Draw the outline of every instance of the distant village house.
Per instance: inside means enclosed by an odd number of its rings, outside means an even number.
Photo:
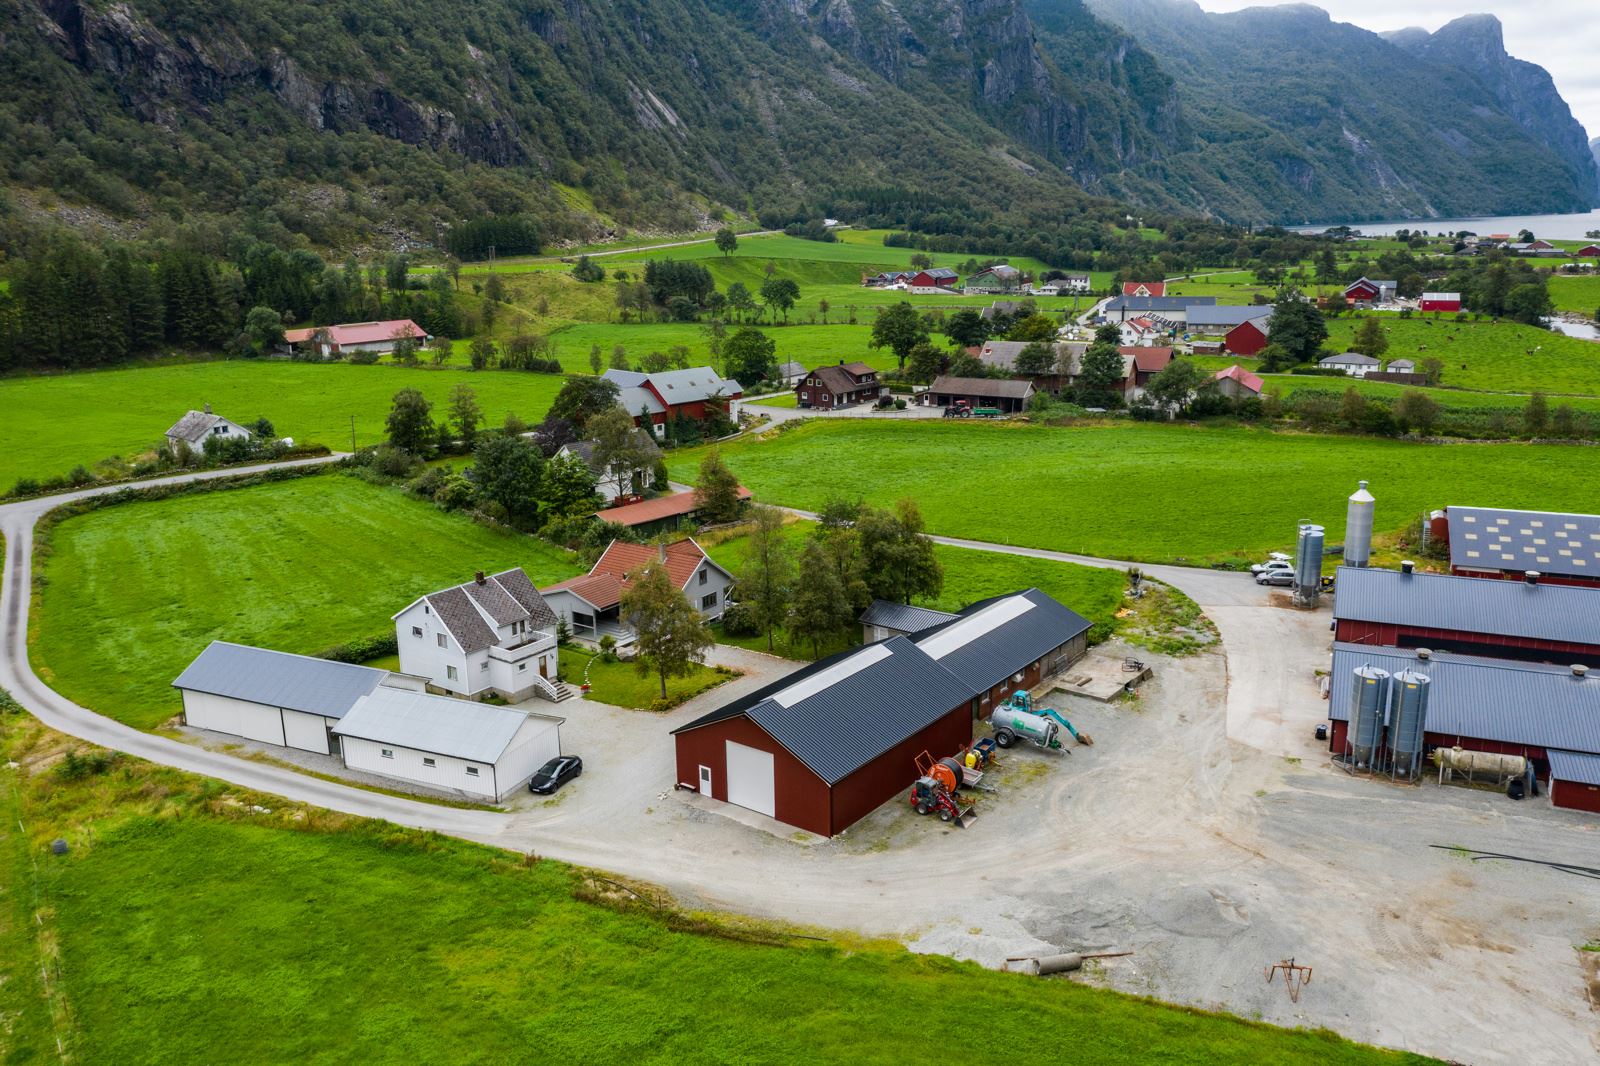
[[[356,323],[290,330],[284,333],[285,341],[292,347],[314,347],[321,358],[330,359],[345,357],[356,352],[392,353],[399,340],[409,338],[423,345],[433,338],[411,319]]]
[[[195,452],[203,451],[206,439],[231,440],[249,440],[253,435],[250,430],[234,422],[213,413],[211,406],[208,402],[201,411],[190,410],[165,432],[165,437],[168,449],[175,453],[184,445]]]

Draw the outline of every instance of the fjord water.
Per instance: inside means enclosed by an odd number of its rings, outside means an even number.
[[[1600,230],[1600,208],[1586,213],[1563,214],[1421,219],[1349,224],[1353,228],[1368,236],[1388,236],[1399,230],[1421,230],[1431,233],[1451,233],[1465,230],[1481,235],[1504,233],[1515,235],[1524,229],[1531,231],[1536,237],[1553,240],[1585,240],[1587,232]],[[1297,232],[1321,232],[1328,225],[1304,225],[1290,228]]]

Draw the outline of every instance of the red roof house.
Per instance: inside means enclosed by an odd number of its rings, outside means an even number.
[[[1132,356],[1134,364],[1133,387],[1139,388],[1145,385],[1172,361],[1174,350],[1170,347],[1155,347],[1133,346],[1131,347],[1119,347],[1119,353],[1126,357]]]
[[[398,340],[409,337],[419,342],[425,342],[432,339],[423,329],[410,319],[342,324],[324,327],[315,327],[285,331],[284,340],[292,346],[312,343],[320,331],[327,335],[320,343],[320,352],[324,358],[335,358],[358,351],[392,352]]]
[[[1224,349],[1240,356],[1255,356],[1268,346],[1270,331],[1270,318],[1260,318],[1246,320],[1226,333],[1224,339]]]
[[[621,594],[631,585],[631,575],[652,561],[661,560],[669,576],[708,620],[720,617],[730,597],[733,575],[710,559],[691,537],[664,545],[644,545],[613,541],[588,573],[555,584],[539,590],[547,605],[576,635],[596,640],[602,635],[612,635],[621,646],[632,642],[636,634],[620,617]]]
[[[1152,282],[1124,282],[1122,286],[1122,294],[1126,296],[1147,297],[1164,297],[1166,293],[1166,283],[1162,280]]]
[[[1231,398],[1238,399],[1250,396],[1259,396],[1264,385],[1261,378],[1236,364],[1224,370],[1218,371],[1214,376],[1222,393]]]
[[[621,525],[638,530],[675,524],[677,520],[695,515],[698,509],[693,489],[633,503],[610,507],[596,512],[595,517],[604,522]],[[741,486],[738,490],[740,500],[751,499],[751,491]]]

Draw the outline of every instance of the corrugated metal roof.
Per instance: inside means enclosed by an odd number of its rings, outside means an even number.
[[[498,760],[528,716],[510,708],[411,691],[382,687],[359,700],[333,731],[338,734],[435,754],[493,763]]]
[[[1225,326],[1231,328],[1246,321],[1270,317],[1274,309],[1272,305],[1237,305],[1193,306],[1188,309],[1187,320],[1189,326]]]
[[[1600,516],[1451,505],[1447,508],[1450,530],[1451,564],[1456,567],[1497,570],[1537,570],[1544,573],[1600,578]]]
[[[941,375],[929,386],[928,393],[935,395],[951,395],[1021,400],[1029,399],[1035,388],[1030,380],[1012,380],[962,377]]]
[[[973,695],[965,685],[904,636],[897,636],[885,641],[849,650],[809,666],[673,731],[678,734],[744,714],[831,786],[963,704]]]
[[[1551,769],[1551,775],[1554,780],[1566,781],[1580,784],[1600,786],[1600,756],[1553,749],[1549,749],[1547,753]]]
[[[1179,296],[1162,296],[1158,297],[1120,296],[1109,301],[1104,308],[1105,313],[1123,312],[1159,312],[1184,311],[1196,307],[1209,307],[1217,305],[1217,297]]]
[[[1348,721],[1353,669],[1368,664],[1393,673],[1409,667],[1425,674],[1432,680],[1425,726],[1427,731],[1508,743],[1600,754],[1600,676],[1576,678],[1569,668],[1434,652],[1428,661],[1419,660],[1413,652],[1342,643],[1334,644],[1328,715],[1333,720]]]
[[[921,632],[914,639],[977,694],[986,691],[1091,628],[1089,621],[1035,588],[974,603],[952,620]],[[1017,601],[1026,602],[1026,610]]]
[[[371,693],[388,675],[388,671],[214,640],[172,683],[174,687],[335,718],[343,717],[359,699]]]
[[[1406,574],[1389,570],[1341,567],[1336,572],[1334,618],[1600,646],[1600,589],[1544,583],[1529,586],[1526,582],[1423,573]]]
[[[948,612],[875,599],[860,618],[861,624],[878,626],[909,634],[913,634],[954,619],[959,616]]]

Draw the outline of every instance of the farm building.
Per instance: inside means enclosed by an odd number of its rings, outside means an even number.
[[[822,660],[674,730],[678,784],[823,836],[836,835],[910,786],[917,776],[915,757],[922,752],[954,753],[972,741],[971,692],[951,673],[905,636],[852,649]]]
[[[1125,392],[1130,399],[1146,386],[1152,378],[1170,364],[1175,351],[1170,347],[1134,346],[1132,347],[1119,347],[1119,353],[1133,360],[1133,371],[1131,383],[1125,382]]]
[[[891,271],[863,277],[862,283],[863,287],[886,287],[903,286],[912,275],[910,271]]]
[[[1264,317],[1245,321],[1227,332],[1224,337],[1223,347],[1229,352],[1247,357],[1256,355],[1265,349],[1270,342],[1270,318]],[[1197,354],[1200,346],[1196,344]]]
[[[609,508],[596,512],[595,517],[602,522],[625,526],[645,536],[676,529],[682,521],[698,522],[699,506],[693,489],[681,492]],[[751,491],[741,486],[738,490],[740,500],[751,499]]]
[[[1164,297],[1166,293],[1166,281],[1154,281],[1152,282],[1122,282],[1121,292],[1123,296],[1140,297]]]
[[[1197,306],[1189,308],[1186,324],[1191,332],[1206,334],[1225,335],[1230,331],[1248,321],[1269,319],[1273,313],[1273,305],[1231,305]]]
[[[1423,723],[1423,753],[1440,748],[1522,756],[1530,761],[1538,778],[1551,781],[1551,799],[1554,806],[1600,812],[1600,699],[1600,679],[1573,667],[1479,658],[1432,651],[1425,659],[1415,652],[1335,643],[1329,690],[1329,751],[1338,754],[1347,751],[1356,669],[1368,666],[1392,675],[1408,670],[1427,676],[1430,690]]]
[[[997,300],[980,311],[980,318],[987,322],[991,322],[1000,317],[1008,317],[1016,315],[1022,308],[1023,302],[1019,300]]]
[[[1047,296],[1090,292],[1092,288],[1092,277],[1087,274],[1068,274],[1061,277],[1034,286],[1031,291],[1034,295]]]
[[[1325,357],[1318,361],[1318,366],[1325,369],[1336,370],[1348,376],[1357,377],[1364,377],[1369,373],[1377,371],[1382,365],[1381,360],[1356,352],[1347,352]]]
[[[1550,253],[1563,254],[1553,244],[1541,239],[1536,239],[1528,242],[1513,242],[1506,245],[1507,250],[1513,254],[1529,256],[1543,256]]]
[[[906,281],[912,293],[927,294],[955,292],[959,278],[958,273],[950,268],[939,267],[922,270],[912,274]]]
[[[1600,662],[1600,590],[1538,582],[1487,581],[1458,576],[1342,566],[1337,571],[1333,612],[1336,640],[1346,643],[1399,648],[1422,648],[1534,662]]]
[[[654,560],[662,561],[675,584],[708,621],[719,619],[731,598],[732,574],[711,560],[691,537],[668,544],[652,546],[613,541],[587,574],[569,579],[539,590],[553,613],[566,622],[575,636],[595,641],[608,634],[620,645],[632,644],[637,634],[620,616],[620,599],[630,584],[630,574]]]
[[[322,358],[340,358],[359,352],[392,353],[400,340],[409,339],[421,344],[431,341],[432,337],[412,320],[402,319],[342,324],[285,331],[284,340],[292,347],[313,346]]]
[[[610,368],[602,376],[619,386],[618,404],[634,417],[635,424],[651,432],[658,438],[665,437],[669,423],[677,418],[703,422],[717,414],[727,417],[729,402],[742,396],[742,387],[738,382],[726,379],[709,367],[696,367],[651,374]]]
[[[1218,389],[1223,395],[1233,399],[1241,399],[1260,395],[1263,385],[1263,379],[1236,364],[1215,373],[1214,378],[1218,384]]]
[[[889,601],[875,599],[860,618],[863,629],[863,643],[870,643],[895,636],[910,636],[958,617],[952,613]]]
[[[1455,575],[1523,581],[1528,570],[1538,570],[1541,582],[1558,585],[1600,586],[1600,516],[1590,515],[1456,506],[1452,505],[1430,523],[1430,537],[1444,539],[1449,546],[1451,570]]]
[[[1099,313],[1105,320],[1121,322],[1140,317],[1159,317],[1181,326],[1186,323],[1189,310],[1194,307],[1208,307],[1217,305],[1217,297],[1174,297],[1120,296],[1104,302]]]
[[[779,364],[776,377],[787,387],[794,387],[808,372],[803,363],[791,360]]]
[[[1017,413],[1025,410],[1035,391],[1033,383],[1027,380],[1004,380],[984,378],[971,378],[942,375],[937,378],[923,395],[923,403],[943,407],[955,406],[961,401],[974,408],[991,408],[1006,413]]]
[[[1462,310],[1462,301],[1460,293],[1426,292],[1420,296],[1419,309],[1425,313],[1455,313]]]
[[[1577,250],[1574,254],[1575,257],[1585,258],[1596,257],[1600,257],[1600,244],[1591,244]]]
[[[196,452],[202,451],[207,439],[230,440],[249,440],[253,434],[244,427],[212,412],[211,406],[208,402],[201,411],[190,410],[165,432],[165,438],[168,448],[175,452],[185,446]]]
[[[610,502],[622,497],[642,494],[647,488],[647,475],[634,471],[620,471],[607,469],[595,459],[595,441],[579,441],[564,445],[557,452],[555,458],[573,456],[581,460],[596,478],[596,489],[604,501]],[[642,457],[653,463],[662,456],[652,436],[644,429],[635,429],[635,433]]]
[[[1388,362],[1384,369],[1385,374],[1413,374],[1417,372],[1417,367],[1415,361],[1408,359],[1396,359]]]
[[[1020,287],[1025,280],[1025,276],[1020,270],[1007,264],[1001,263],[979,270],[967,279],[965,287],[968,291],[978,293],[1014,291]]]
[[[383,776],[453,795],[497,803],[522,786],[546,761],[560,755],[559,718],[493,705],[380,686],[359,700],[332,730],[340,739],[340,751],[346,768]]]
[[[949,755],[971,742],[973,716],[985,716],[1015,688],[1034,686],[1084,653],[1090,623],[1036,589],[979,602],[918,632],[914,638],[900,634],[824,659],[675,730],[678,785],[822,835],[835,835],[909,787],[917,776],[917,754]],[[875,616],[882,621],[918,625],[927,618],[903,614]]]
[[[1380,304],[1392,302],[1397,294],[1397,283],[1392,280],[1373,280],[1362,277],[1345,288],[1343,295],[1348,302],[1358,304]]]
[[[837,365],[820,365],[801,378],[795,388],[798,407],[825,410],[874,402],[885,390],[873,368],[859,361],[846,363],[841,360]]]
[[[339,750],[331,730],[360,699],[386,683],[422,690],[425,680],[361,666],[214,640],[172,683],[182,698],[184,723],[192,727],[325,755]]]
[[[1224,352],[1225,342],[1209,340],[1193,341],[1190,346],[1193,355],[1219,355]]]
[[[479,571],[472,581],[420,597],[392,616],[402,672],[425,678],[435,687],[463,697],[475,698],[492,694],[515,703],[536,696],[558,703],[566,693],[556,683],[558,653],[554,634],[556,616],[522,569],[518,568],[491,575]]]

